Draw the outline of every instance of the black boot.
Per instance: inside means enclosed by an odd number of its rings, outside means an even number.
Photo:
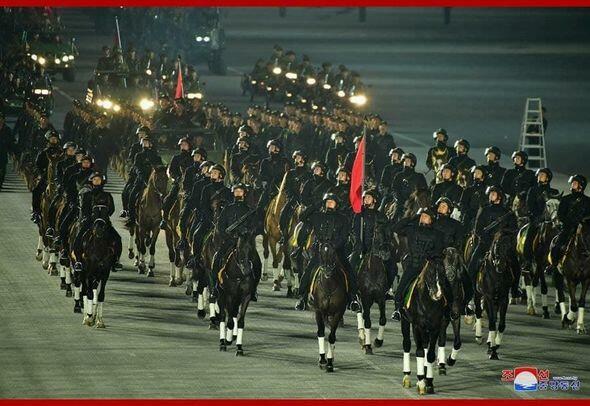
[[[159,225],[159,228],[163,230],[165,230],[167,226],[167,223],[165,219],[162,219]]]
[[[306,295],[304,295],[304,296],[300,298],[295,307],[296,310],[303,311],[308,309]]]

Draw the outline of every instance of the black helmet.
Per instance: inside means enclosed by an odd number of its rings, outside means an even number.
[[[55,137],[58,139],[58,143],[61,139],[61,137],[59,133],[55,130],[48,130],[45,134],[45,138],[48,142],[50,139],[51,138]]]
[[[477,170],[481,171],[485,179],[487,172],[484,166],[482,165],[473,165],[470,170],[471,174],[475,174],[476,169]]]
[[[253,132],[252,128],[248,125],[244,124],[245,125],[240,126],[238,130],[238,133],[245,132],[249,135],[252,135],[253,133]]]
[[[80,154],[84,155],[86,154],[86,150],[83,148],[79,146],[78,146],[75,152],[76,155],[80,155]]]
[[[249,188],[247,185],[240,182],[233,185],[231,189],[232,193],[237,189],[242,189],[246,194],[249,190]]]
[[[449,211],[448,215],[449,215],[453,212],[454,208],[454,205],[452,201],[447,197],[446,196],[442,196],[436,201],[435,205],[436,209],[442,203],[446,203],[449,209]]]
[[[292,157],[294,159],[298,156],[302,157],[305,161],[307,161],[307,157],[305,153],[304,152],[300,150],[297,150],[293,152]]]
[[[323,203],[324,203],[329,200],[331,200],[335,201],[337,205],[339,204],[339,200],[337,196],[333,193],[329,193],[331,192],[324,194],[323,199]]]
[[[94,158],[91,156],[87,154],[86,154],[81,158],[81,162],[84,161],[88,161],[92,164],[94,164]]]
[[[569,177],[568,182],[570,185],[574,182],[572,181],[578,181],[580,184],[583,192],[585,189],[587,184],[587,180],[585,176],[578,174],[576,174]]]
[[[446,163],[441,166],[440,171],[441,175],[444,170],[449,169],[451,172],[451,178],[454,178],[456,174],[456,168],[452,165],[448,163]]]
[[[359,142],[362,140],[363,136],[356,136],[355,138],[354,136],[353,142],[355,145],[358,141]]]
[[[415,155],[412,153],[404,153],[402,156],[402,161],[405,161],[405,159],[410,159],[412,162],[412,167],[415,167],[417,163],[417,159]]]
[[[182,142],[186,142],[189,146],[190,149],[192,147],[191,142],[188,137],[183,137],[178,140],[177,145],[180,146]]]
[[[490,192],[495,192],[497,193],[500,200],[504,200],[504,194],[501,188],[497,186],[492,186],[494,185],[487,187],[486,191],[486,195],[488,196],[492,193]]]
[[[71,141],[67,141],[63,146],[63,150],[67,150],[68,148],[72,148],[77,149],[77,144]]]
[[[200,147],[197,147],[192,151],[191,156],[195,156],[196,154],[200,154],[202,158],[202,159],[206,160],[207,158],[207,152],[204,148]]]
[[[447,131],[443,128],[439,128],[433,132],[433,139],[436,139],[438,134],[443,134],[444,136],[444,140],[445,142],[448,141],[448,135]]]
[[[101,179],[103,186],[106,182],[106,178],[105,175],[97,171],[95,171],[90,176],[89,175],[88,182],[92,182],[93,179],[97,177],[101,178]]]
[[[512,154],[511,158],[514,162],[515,157],[520,156],[524,165],[527,163],[528,159],[528,154],[524,151],[516,151]]]
[[[484,155],[487,156],[490,152],[495,154],[497,162],[501,157],[501,152],[499,148],[495,146],[490,146],[485,149],[485,151]]]
[[[266,147],[267,149],[274,145],[277,148],[282,149],[282,147],[280,141],[276,139],[273,139],[268,141]]]
[[[470,149],[470,144],[467,140],[463,139],[458,139],[454,144],[454,148],[456,148],[460,145],[462,145],[465,149],[465,150],[467,153]]]
[[[396,148],[392,148],[389,152],[389,157],[390,157],[395,153],[397,153],[400,158],[404,155],[404,152],[401,148],[397,147]]]
[[[225,178],[226,173],[225,169],[222,165],[218,164],[215,164],[209,168],[209,172],[211,172],[214,170],[218,170],[220,173],[222,178]]]
[[[339,166],[336,171],[335,173],[337,176],[340,172],[344,172],[347,173],[350,177],[350,171],[344,166]]]
[[[150,128],[146,126],[139,126],[136,131],[136,135],[138,135],[141,133],[142,133],[146,136],[149,136],[151,132]]]
[[[141,144],[142,148],[145,148],[145,143],[148,142],[151,144],[153,144],[151,138],[147,135],[141,139]]]
[[[326,169],[325,165],[321,162],[320,161],[316,161],[312,164],[311,169],[313,171],[314,171],[316,167],[320,167],[322,170],[324,174],[326,170]]]
[[[547,183],[550,183],[552,179],[553,175],[552,171],[548,168],[540,168],[535,172],[535,176],[538,177],[540,173],[545,173],[547,177]]]
[[[240,142],[245,142],[249,147],[250,145],[250,137],[248,136],[244,136],[246,137],[238,138],[236,141],[236,145],[239,145]]]
[[[430,207],[421,207],[417,212],[418,215],[425,214],[429,215],[433,221],[435,219],[436,215]]]
[[[209,169],[211,167],[216,164],[214,162],[209,160],[205,160],[199,165],[199,169],[201,170],[205,168]]]
[[[369,196],[373,197],[376,205],[378,203],[380,199],[380,195],[378,191],[375,189],[364,190],[362,196],[363,198],[368,195]]]

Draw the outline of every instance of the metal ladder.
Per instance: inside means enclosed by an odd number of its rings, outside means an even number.
[[[519,146],[519,150],[525,151],[528,155],[528,167],[532,169],[547,167],[547,163],[544,136],[543,113],[542,103],[540,98],[526,98],[525,110],[521,130],[521,134]]]

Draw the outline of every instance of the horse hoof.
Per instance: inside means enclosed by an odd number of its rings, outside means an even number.
[[[81,307],[79,303],[75,303],[74,308],[74,313],[82,313],[82,311]]]
[[[475,339],[476,343],[480,345],[483,343],[482,337],[477,337],[476,335]]]
[[[211,321],[208,328],[210,330],[219,330],[218,324],[217,326],[213,321]]]
[[[586,334],[586,328],[583,326],[578,326],[576,330],[577,334],[580,335]]]
[[[43,254],[41,250],[37,250],[37,252],[35,258],[37,261],[41,261],[43,256]]]
[[[244,351],[242,349],[238,349],[237,351],[236,349],[236,356],[244,356]]]
[[[373,355],[373,353],[371,345],[365,345],[364,350],[365,348],[365,355]]]
[[[426,393],[426,386],[424,382],[422,381],[418,381],[417,386],[417,391],[419,395],[425,395]]]
[[[543,319],[550,319],[550,314],[546,306],[545,308],[544,306],[543,311]]]
[[[327,363],[327,361],[325,355],[326,354],[320,354],[320,358],[318,362],[319,368],[323,370]]]
[[[263,273],[261,277],[261,281],[267,281],[268,279],[268,275],[265,273]]]
[[[206,311],[204,310],[198,310],[197,313],[197,317],[200,319],[204,319],[206,315]]]
[[[184,282],[184,280],[180,278],[176,278],[175,280],[176,286],[182,286]]]
[[[464,323],[467,325],[472,325],[474,322],[474,316],[464,316]]]
[[[42,267],[45,271],[46,270],[49,268],[49,264],[46,263],[42,263]]]
[[[66,289],[65,296],[68,297],[72,297],[73,295],[72,290],[70,286],[67,286]]]
[[[130,260],[134,259],[135,255],[133,251],[131,250],[129,250],[128,255],[128,259],[130,259]]]
[[[378,348],[382,347],[383,343],[383,340],[379,340],[377,337],[374,341],[375,348],[376,347]]]
[[[96,328],[98,329],[102,329],[106,328],[106,326],[103,320],[98,320],[96,323]]]
[[[559,315],[560,313],[561,315],[561,310],[559,304],[560,303],[555,303],[554,312],[554,313]]]
[[[187,296],[191,296],[193,292],[192,291],[192,285],[191,283],[187,283],[187,285],[185,291],[185,295]]]
[[[434,386],[432,385],[427,385],[426,388],[426,394],[433,394],[435,393]]]
[[[334,366],[330,364],[327,364],[325,369],[327,373],[333,373],[334,371]]]
[[[489,356],[489,359],[492,360],[499,360],[499,358],[497,353],[494,349]]]
[[[149,271],[147,273],[147,277],[154,277],[155,275],[153,269],[149,269]]]
[[[172,277],[169,282],[169,287],[175,287],[177,286],[175,281]]]
[[[411,388],[411,380],[410,375],[404,375],[402,382],[402,387],[407,389],[410,388]]]
[[[447,375],[447,373],[445,364],[439,364],[439,371],[438,369],[439,375]]]
[[[281,289],[280,290],[280,286],[276,281],[273,283],[273,287],[272,290],[276,292],[280,291]]]
[[[527,309],[527,315],[531,315],[532,316],[536,315],[536,312],[534,307],[530,306]]]
[[[446,363],[450,366],[454,366],[456,362],[456,360],[451,358],[451,356],[449,356],[446,361]]]

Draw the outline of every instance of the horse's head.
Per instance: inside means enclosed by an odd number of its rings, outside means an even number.
[[[168,179],[166,167],[160,165],[155,167],[154,167],[150,176],[149,183],[155,190],[159,195],[163,196],[167,193],[167,189]]]
[[[108,226],[107,221],[100,217],[94,220],[92,227],[92,234],[98,239],[103,239],[105,236]]]
[[[489,254],[492,264],[498,273],[502,273],[504,270],[509,268],[512,260],[511,255],[514,248],[514,240],[513,235],[502,230],[495,233],[490,249]]]
[[[252,271],[252,263],[250,258],[253,248],[254,240],[252,232],[243,232],[239,234],[236,246],[236,261],[238,266],[243,274],[246,275],[250,274]]]
[[[443,299],[443,292],[442,290],[444,274],[440,266],[433,262],[428,261],[419,278],[418,284],[422,288],[432,301],[436,302]]]
[[[559,199],[557,198],[551,198],[546,201],[545,213],[546,219],[550,220],[554,225],[558,225],[559,221],[557,214],[559,206]]]
[[[260,161],[248,161],[244,162],[241,170],[242,176],[242,182],[249,184],[254,184],[259,171]]]
[[[420,207],[426,207],[430,206],[430,194],[427,189],[418,189],[411,193],[411,194],[406,202],[405,207],[405,211],[404,216],[407,217],[414,215]]]
[[[333,245],[329,243],[321,243],[319,246],[319,255],[320,263],[324,268],[329,269],[333,269],[336,260],[336,256],[335,249]]]
[[[451,284],[454,282],[457,277],[459,277],[464,265],[460,252],[456,248],[452,247],[447,247],[443,252],[443,262],[445,273],[447,278]]]

